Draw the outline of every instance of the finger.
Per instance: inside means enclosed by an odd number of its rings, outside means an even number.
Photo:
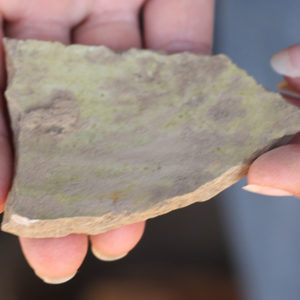
[[[211,52],[212,44],[214,9],[214,0],[151,0],[145,5],[144,12],[145,42],[147,48],[151,48],[157,50],[164,50],[170,52],[191,51],[203,54],[208,54]]]
[[[53,25],[51,21],[45,22],[42,20],[37,20],[36,22],[32,22],[32,20],[28,19],[24,19],[13,22],[9,22],[5,27],[5,36],[18,39],[35,39],[40,40],[59,41],[65,44],[69,44],[70,40],[70,33],[67,26],[61,21],[61,24],[53,23]],[[51,30],[48,29],[51,28]]]
[[[245,188],[247,190],[269,195],[277,196],[292,195],[299,197],[300,195],[299,185],[300,181],[299,173],[300,169],[300,143],[300,134],[297,134],[292,140],[290,145],[283,146],[266,153],[259,157],[250,167],[248,175],[248,182],[251,184]],[[280,74],[286,76],[286,79],[291,87],[300,91],[300,45],[295,45],[280,51],[271,58],[271,65],[274,70]],[[289,96],[284,96],[287,100],[297,106],[299,106],[299,100]]]
[[[72,235],[56,239],[36,239],[20,238],[22,249],[29,264],[42,279],[49,283],[61,283],[69,279],[77,270],[81,264],[87,251],[88,243],[88,238],[84,235]],[[70,24],[58,18],[54,23],[51,15],[45,16],[41,19],[36,14],[35,8],[32,8],[32,13],[23,18],[15,19],[13,15],[7,22],[6,31],[10,37],[23,39],[32,38],[44,40],[56,40],[64,43],[68,43],[70,38]],[[61,13],[57,11],[57,17]]]
[[[73,34],[73,42],[82,44],[103,45],[107,46],[115,50],[121,50],[133,47],[141,47],[141,38],[139,28],[138,17],[139,9],[143,1],[135,0],[129,1],[95,1],[92,8],[92,12],[83,24],[74,29]],[[91,236],[92,250],[95,256],[103,260],[114,260],[122,257],[128,253],[139,241],[144,231],[145,222],[141,222],[116,229],[103,234],[95,235]]]
[[[92,251],[95,256],[101,260],[110,261],[119,259],[127,255],[127,253],[133,249],[142,237],[145,227],[145,222],[140,222],[129,225],[124,226],[120,228],[101,234],[95,235],[91,235],[90,238],[92,245]]]
[[[43,40],[56,41],[60,41],[65,44],[68,44],[70,41],[70,37],[69,32],[66,27],[61,24],[54,23],[50,22],[46,22],[40,21],[33,23],[29,20],[23,20],[10,23],[5,27],[5,36],[18,39],[32,39]],[[49,32],[49,28],[52,28],[53,30]]]
[[[70,31],[72,27],[79,23],[85,18],[90,5],[90,1],[71,0],[57,1],[50,1],[30,0],[26,1],[18,0],[12,0],[8,1],[0,1],[0,8],[6,21],[5,30],[5,35],[9,37],[24,39],[28,38],[45,40],[58,41],[62,42],[66,44],[70,42]]]
[[[250,167],[248,174],[248,182],[250,185],[250,191],[258,192],[258,193],[276,196],[284,196],[293,195],[300,198],[300,144],[289,144],[270,151],[264,154],[254,161],[254,162]]]
[[[0,42],[0,171],[0,213],[2,213],[5,207],[5,203],[8,192],[11,184],[13,171],[13,157],[10,139],[9,129],[5,103],[4,101],[3,94],[5,86],[5,76],[4,57],[3,46]],[[0,41],[3,37],[3,22],[1,14],[0,16]]]
[[[300,133],[297,133],[292,139],[290,142],[290,144],[300,144]]]
[[[79,235],[73,234],[68,236],[60,238],[46,238],[42,239],[26,238],[19,238],[23,252],[30,266],[34,269],[35,273],[47,283],[62,283],[72,278],[82,263],[86,255],[88,247],[88,240],[86,235]]]
[[[290,86],[300,93],[300,77],[290,78],[292,77],[285,77],[285,78],[289,85]]]
[[[0,107],[0,171],[1,169],[0,176],[0,214],[4,211],[6,199],[8,194],[12,179],[13,175],[13,155],[10,143],[10,138],[7,132],[8,131],[6,123],[4,120],[3,111]],[[1,94],[0,99],[2,103],[4,100]]]
[[[300,45],[295,45],[282,50],[277,53],[271,58],[270,63],[272,68],[278,73],[284,76],[287,83],[287,88],[285,83],[282,87],[282,82],[280,85],[279,90],[281,90],[285,99],[289,102],[299,107],[300,103],[299,99],[294,97],[291,95],[287,94],[287,92],[294,94],[300,94]]]
[[[139,10],[142,4],[143,0],[112,1],[108,0],[104,1],[95,1],[90,14],[84,22],[74,29],[73,34],[73,42],[83,44],[105,45],[115,50],[121,50],[133,47],[141,47],[141,38],[139,26]]]
[[[275,71],[280,74],[291,78],[295,78],[300,77],[300,44],[299,44],[287,48],[280,51],[274,55],[271,59],[271,65],[274,70]],[[299,79],[295,81],[298,82],[297,86],[299,87]]]

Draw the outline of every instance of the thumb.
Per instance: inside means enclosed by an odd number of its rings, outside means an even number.
[[[300,144],[290,144],[272,150],[264,154],[255,160],[250,167],[248,174],[248,186],[244,187],[245,190],[262,194],[277,196],[289,196],[293,195],[300,198]]]

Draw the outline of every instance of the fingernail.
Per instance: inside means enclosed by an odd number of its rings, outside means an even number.
[[[300,67],[296,66],[292,61],[289,52],[291,50],[285,49],[275,54],[271,59],[270,63],[272,68],[279,74],[291,77],[299,77],[300,75]]]
[[[208,45],[204,45],[200,46],[195,44],[195,43],[187,41],[172,41],[174,42],[170,42],[165,48],[168,53],[175,53],[185,51],[194,52],[192,53],[208,54],[206,55],[210,54],[211,50],[211,49]]]
[[[267,186],[263,186],[252,184],[251,184],[243,187],[242,188],[247,191],[254,193],[255,193],[272,196],[293,196],[293,194],[285,190],[275,188]]]
[[[91,250],[94,256],[100,260],[105,261],[114,261],[124,258],[128,253],[123,254],[118,256],[110,256],[104,255],[96,250],[94,247],[91,247]]]
[[[61,284],[66,282],[72,279],[76,274],[76,272],[70,275],[65,277],[57,278],[46,277],[42,276],[35,272],[36,275],[46,283],[49,284]]]

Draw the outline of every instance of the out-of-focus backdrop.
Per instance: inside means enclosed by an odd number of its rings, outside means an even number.
[[[100,262],[90,254],[74,279],[68,283],[58,286],[46,285],[37,278],[25,262],[15,237],[0,232],[0,300],[72,299],[79,300],[133,300],[137,299],[176,300],[284,300],[293,300],[300,299],[300,267],[298,262],[300,250],[300,202],[293,198],[276,198],[257,196],[241,191],[241,186],[245,184],[245,180],[207,202],[196,204],[149,221],[144,237],[138,246],[123,260],[110,263]],[[299,14],[300,2],[285,0],[262,1],[258,0],[217,0],[214,53],[227,53],[236,64],[245,69],[267,88],[274,90],[281,77],[273,73],[269,66],[269,60],[272,54],[289,45],[300,42],[300,21]]]

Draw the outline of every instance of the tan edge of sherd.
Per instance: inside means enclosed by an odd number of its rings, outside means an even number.
[[[82,216],[67,218],[39,220],[40,219],[30,219],[27,217],[16,214],[12,214],[6,219],[2,225],[2,230],[19,236],[40,238],[51,237],[61,237],[72,233],[91,234],[99,234],[124,225],[149,219],[168,212],[172,210],[181,208],[189,205],[195,202],[203,202],[213,197],[245,176],[249,168],[249,164],[244,164],[233,167],[224,173],[219,177],[203,185],[193,192],[184,195],[171,198],[161,202],[141,213],[138,212],[129,214],[125,212],[119,215],[115,215],[112,213],[97,217],[86,217]],[[105,220],[106,225],[102,226]]]

